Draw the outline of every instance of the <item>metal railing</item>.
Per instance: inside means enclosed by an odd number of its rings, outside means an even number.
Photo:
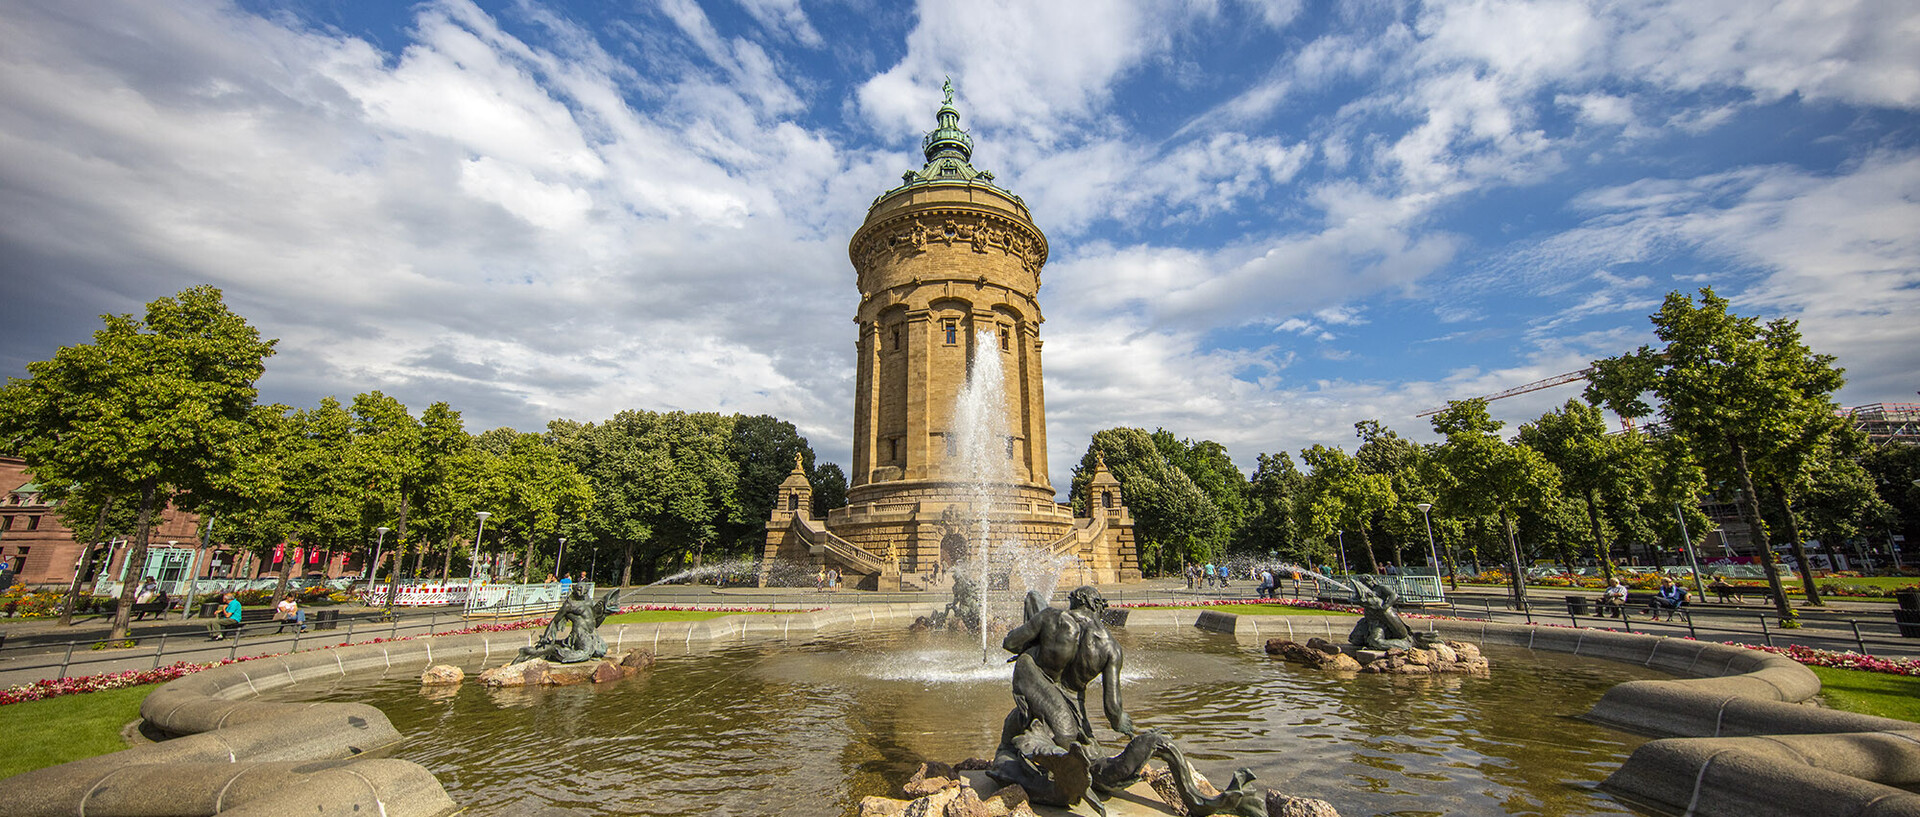
[[[463,609],[438,609],[406,615],[389,615],[376,611],[350,616],[327,616],[338,611],[323,609],[311,612],[304,628],[279,620],[253,622],[222,631],[216,619],[201,619],[209,625],[205,631],[177,627],[174,631],[135,635],[126,639],[95,638],[0,647],[0,676],[58,679],[107,672],[150,670],[181,661],[206,662],[285,653],[314,648],[417,636],[429,636],[470,627],[471,619]],[[489,625],[548,616],[556,606],[550,602],[518,605],[499,604],[488,609],[484,618]],[[221,640],[209,640],[213,633],[224,633]]]

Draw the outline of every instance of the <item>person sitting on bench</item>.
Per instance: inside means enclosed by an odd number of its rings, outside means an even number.
[[[1601,616],[1624,617],[1623,609],[1629,592],[1620,579],[1615,578],[1602,594],[1598,606],[1598,611]]]
[[[1713,582],[1707,585],[1707,589],[1713,592],[1718,596],[1718,600],[1723,603],[1728,602],[1735,594],[1737,590],[1736,586],[1727,582],[1724,578],[1716,577]]]
[[[218,620],[219,631],[210,633],[209,640],[220,640],[230,633],[234,634],[236,638],[242,622],[242,607],[235,594],[227,591],[224,595],[225,606]]]
[[[1667,620],[1671,621],[1676,613],[1687,603],[1687,591],[1676,583],[1670,578],[1663,578],[1658,592],[1652,601],[1649,607],[1650,616],[1655,619],[1659,619],[1659,614],[1662,609],[1667,610]]]

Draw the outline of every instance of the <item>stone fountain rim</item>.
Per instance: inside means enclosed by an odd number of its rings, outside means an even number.
[[[369,757],[400,739],[382,712],[368,705],[347,703],[288,704],[250,700],[265,690],[372,669],[415,671],[436,663],[511,654],[537,635],[525,630],[378,642],[269,657],[206,670],[162,685],[142,705],[142,716],[155,728],[181,737],[9,778],[19,815],[132,815],[164,795],[168,802],[208,804],[221,814],[279,814],[317,805],[373,808],[391,817],[440,817],[458,809],[429,771],[408,761]],[[1820,690],[1817,676],[1791,659],[1746,648],[1669,637],[1549,626],[1427,619],[1428,629],[1451,638],[1635,662],[1695,678],[1628,682],[1612,687],[1586,717],[1629,730],[1683,736],[1652,741],[1638,748],[1602,787],[1625,797],[1708,814],[1750,813],[1755,799],[1806,814],[1920,813],[1920,796],[1875,781],[1889,772],[1849,758],[1865,756],[1920,775],[1920,725],[1802,705]],[[878,604],[781,615],[728,616],[700,621],[621,625],[608,634],[612,650],[717,644],[910,622],[925,611],[920,604]],[[1242,616],[1210,610],[1109,610],[1129,628],[1195,628],[1258,638],[1281,635],[1276,616]],[[115,801],[110,794],[140,786],[137,801]],[[1743,811],[1715,807],[1730,802]]]

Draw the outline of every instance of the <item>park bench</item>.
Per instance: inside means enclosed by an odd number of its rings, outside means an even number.
[[[1652,592],[1629,591],[1625,606],[1626,610],[1640,609],[1645,611],[1649,614],[1655,614],[1658,609],[1655,603],[1658,598],[1658,593]],[[1691,593],[1689,593],[1686,600],[1682,601],[1679,610],[1670,612],[1669,618],[1676,612],[1682,612],[1691,602]]]
[[[1776,596],[1770,587],[1762,586],[1736,585],[1717,585],[1709,584],[1706,589],[1716,595],[1719,602],[1724,603],[1736,598],[1744,601],[1748,597],[1757,597],[1766,602],[1771,603],[1776,602]]]
[[[265,608],[242,608],[239,632],[244,632],[253,629],[253,625],[276,622],[278,615],[277,609],[270,607]],[[209,621],[208,626],[209,634],[217,634],[221,632],[221,622],[224,618],[217,610]]]
[[[166,597],[162,597],[146,602],[137,602],[130,606],[130,612],[132,620],[144,620],[148,614],[163,617],[171,606],[172,600]]]

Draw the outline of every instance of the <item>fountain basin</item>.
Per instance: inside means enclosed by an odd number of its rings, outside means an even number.
[[[315,805],[315,789],[299,776],[332,769],[335,764],[310,764],[296,771],[292,755],[308,760],[354,758],[344,768],[366,768],[378,786],[368,796],[389,816],[438,815],[452,809],[452,801],[422,766],[402,760],[366,760],[389,727],[385,716],[369,708],[340,703],[292,704],[325,715],[291,730],[284,721],[265,730],[259,726],[294,710],[259,698],[266,692],[370,671],[411,678],[431,663],[501,662],[536,635],[528,630],[365,645],[241,663],[178,679],[150,696],[143,712],[155,727],[193,736],[18,776],[8,781],[17,794],[9,806],[24,814],[133,814],[140,810],[87,794],[122,767],[133,764],[180,771],[178,787],[227,790],[201,763],[239,757],[227,777],[242,773],[272,784],[247,788],[258,800],[244,805],[261,813],[289,813]],[[1563,628],[1436,621],[1422,622],[1452,639],[1589,655],[1706,677],[1676,681],[1640,681],[1613,688],[1592,711],[1594,718],[1641,724],[1671,724],[1697,731],[1699,701],[1686,696],[1707,694],[1720,702],[1716,723],[1748,724],[1755,731],[1786,732],[1806,728],[1806,717],[1849,732],[1815,737],[1878,759],[1876,770],[1843,764],[1827,769],[1761,752],[1696,752],[1683,741],[1653,741],[1638,748],[1607,786],[1622,795],[1682,809],[1695,800],[1696,813],[1717,813],[1715,802],[1739,803],[1817,776],[1809,792],[1826,798],[1827,807],[1797,813],[1866,813],[1861,802],[1877,804],[1875,814],[1907,814],[1920,797],[1865,779],[1920,759],[1920,736],[1887,735],[1911,730],[1914,724],[1841,715],[1782,701],[1814,688],[1795,674],[1812,674],[1785,659],[1735,647],[1640,635]],[[787,616],[751,616],[611,628],[608,639],[615,649],[648,648],[665,658],[722,651],[742,645],[805,641],[818,634],[901,629],[924,610],[922,605],[877,605]],[[1188,610],[1127,610],[1126,631],[1144,635],[1155,629],[1184,639],[1228,637],[1245,649],[1272,637],[1321,635],[1342,622],[1228,615]],[[1209,755],[1195,759],[1204,770],[1219,775],[1235,758]],[[990,682],[993,717],[1005,712],[1004,687]],[[1287,791],[1287,779],[1268,776],[1262,782]],[[725,791],[725,782],[709,781],[703,792]],[[975,754],[991,750],[991,737],[976,744]],[[1798,738],[1772,737],[1750,741],[1792,742]],[[846,774],[837,758],[827,773]],[[1128,696],[1145,704],[1145,689]],[[1837,748],[1814,757],[1841,756]],[[1749,774],[1759,762],[1766,773]],[[1194,635],[1199,628],[1221,635]]]

